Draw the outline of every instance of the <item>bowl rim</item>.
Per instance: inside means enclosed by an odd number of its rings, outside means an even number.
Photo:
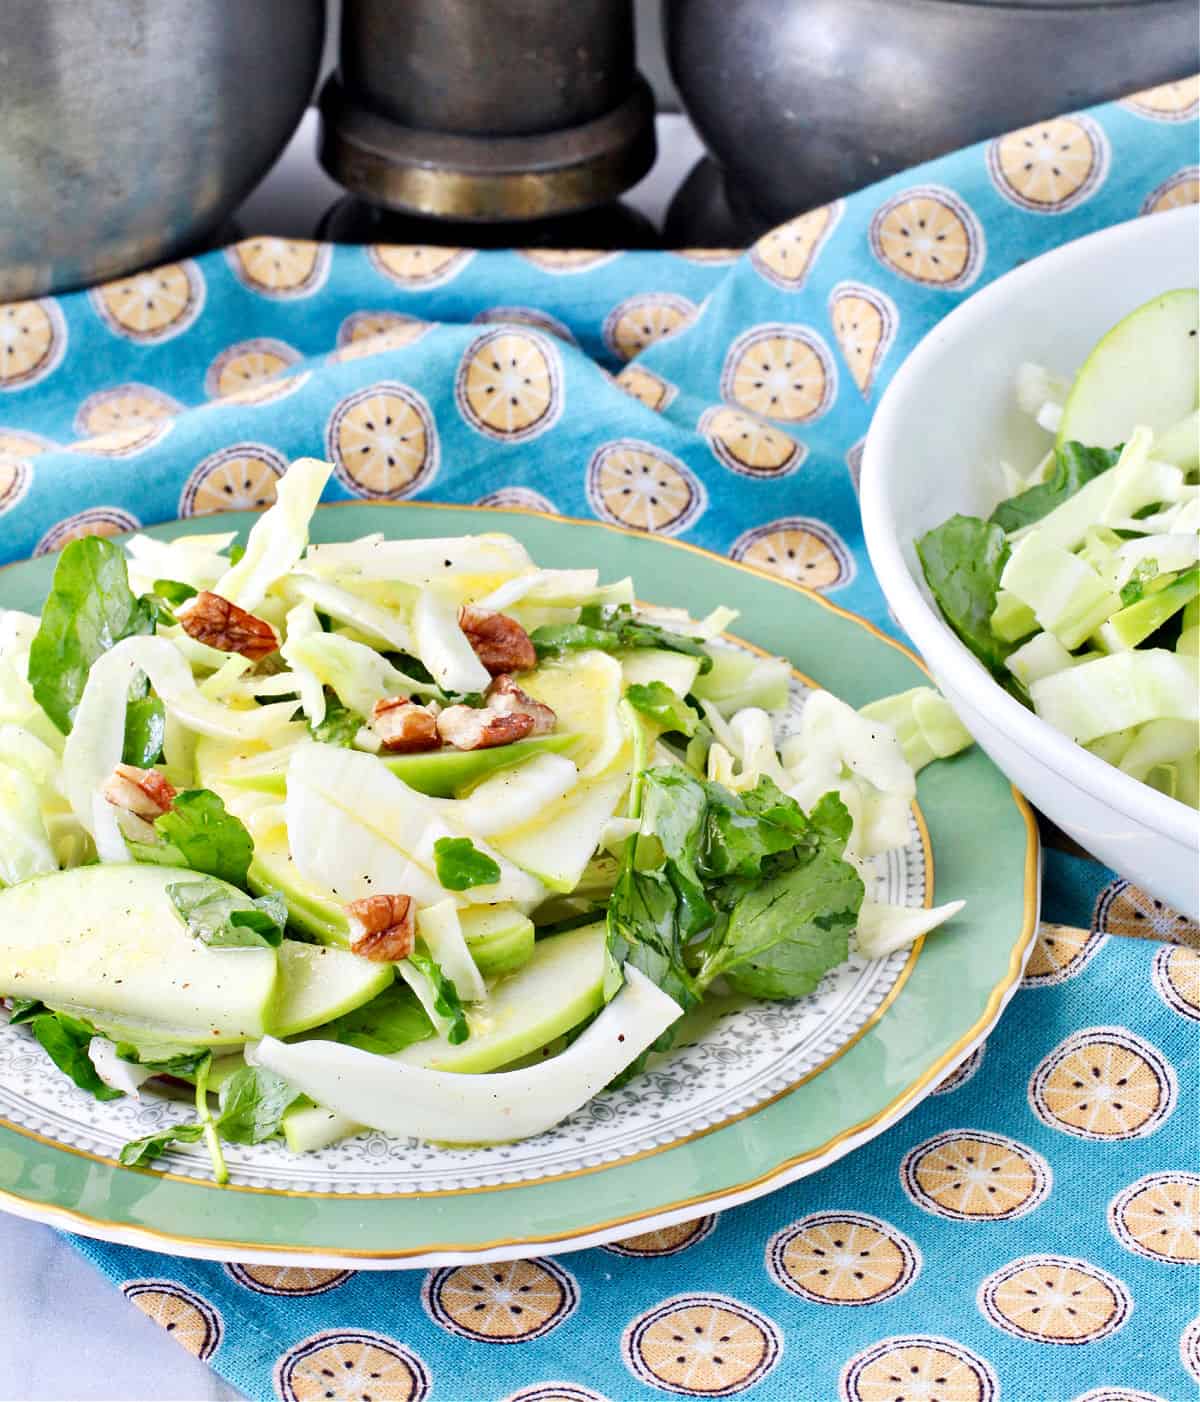
[[[1200,205],[1139,217],[1071,241],[1005,273],[953,309],[924,336],[893,376],[872,418],[864,448],[861,484],[861,509],[866,547],[879,583],[902,628],[908,633],[932,671],[971,691],[971,705],[1011,743],[1108,808],[1190,849],[1200,847],[1200,813],[1118,770],[1055,729],[1005,691],[958,638],[921,591],[906,560],[894,525],[892,485],[887,447],[903,430],[909,392],[951,342],[970,334],[1026,286],[1083,257],[1090,259],[1154,236],[1152,230],[1168,231],[1200,223]]]

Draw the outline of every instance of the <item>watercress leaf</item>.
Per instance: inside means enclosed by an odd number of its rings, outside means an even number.
[[[420,1002],[406,983],[396,981],[363,1006],[346,1013],[325,1026],[321,1031],[332,1034],[340,1042],[379,1054],[390,1054],[433,1035],[435,1029]]]
[[[10,1025],[16,1025],[28,1022],[41,1013],[46,1011],[43,1003],[37,999],[31,999],[14,997],[10,999],[11,1009],[9,1020]]]
[[[1039,520],[1060,505],[1095,477],[1110,469],[1120,457],[1120,448],[1089,447],[1071,440],[1055,450],[1054,468],[1047,481],[1033,486],[998,505],[989,519],[1006,532],[1011,532]]]
[[[680,652],[700,658],[700,674],[711,671],[713,661],[702,640],[688,637],[638,619],[631,605],[625,604],[604,606],[593,604],[582,608],[575,624],[545,625],[534,630],[530,636],[540,657],[566,650],[596,648],[610,652],[622,649],[654,649]]]
[[[675,895],[676,903],[673,917],[679,931],[669,943],[677,949],[711,922],[713,912],[705,894],[700,864],[703,858],[704,829],[708,811],[708,786],[678,766],[652,768],[644,772],[642,795],[642,831],[655,836],[661,844],[665,858],[663,872]],[[634,850],[627,850],[623,865],[633,867]]]
[[[678,732],[690,738],[695,735],[698,727],[701,723],[701,716],[676,692],[663,682],[656,680],[646,684],[635,683],[628,686],[625,692],[626,698],[634,708],[654,721],[666,732]]]
[[[327,701],[325,717],[321,723],[308,725],[310,733],[316,741],[341,747],[350,747],[359,730],[364,725],[364,719],[361,714],[343,705],[335,699],[331,699]]]
[[[165,722],[166,716],[164,704],[158,697],[147,696],[127,703],[122,758],[123,762],[142,768],[147,768],[155,764],[161,756],[165,734]]]
[[[135,1044],[121,1041],[116,1043],[116,1055],[122,1060],[138,1065],[159,1075],[172,1075],[180,1077],[193,1076],[201,1064],[211,1057],[211,1051],[204,1049],[193,1049],[162,1055],[163,1048],[140,1048]]]
[[[237,1071],[222,1085],[219,1093],[216,1126],[221,1137],[229,1142],[245,1144],[259,1143],[277,1134],[284,1113],[301,1094],[275,1073],[260,1067],[247,1067]]]
[[[580,623],[543,625],[535,628],[530,635],[539,659],[567,650],[596,649],[611,652],[616,650],[620,645],[616,635],[602,628],[593,627]]]
[[[618,971],[627,962],[637,968],[686,1009],[698,1002],[698,991],[684,960],[684,942],[681,931],[679,891],[665,868],[637,871],[630,860],[623,867],[609,901],[606,938],[608,955]]]
[[[470,1032],[462,1004],[453,980],[446,976],[439,963],[424,951],[416,950],[408,956],[409,962],[425,976],[434,991],[434,1006],[437,1012],[451,1023],[446,1034],[450,1044],[460,1044],[468,1039]]]
[[[282,939],[287,917],[286,906],[278,893],[270,892],[256,899],[232,889],[218,879],[206,878],[200,880],[173,882],[165,888],[180,917],[194,937],[213,947],[233,947],[278,946]]]
[[[999,672],[1010,648],[994,634],[989,621],[995,609],[999,580],[1010,551],[1001,525],[957,514],[916,540],[916,548],[928,585],[945,618],[962,642],[991,670]]]
[[[170,809],[155,820],[154,827],[165,842],[181,854],[184,864],[193,870],[217,877],[236,885],[244,885],[253,854],[253,841],[246,827],[235,815],[228,813],[221,798],[209,789],[185,790],[177,795]]]
[[[446,890],[460,891],[497,882],[501,875],[501,868],[495,860],[476,848],[470,838],[441,837],[434,842],[435,867],[439,882]]]
[[[28,679],[36,699],[61,732],[69,733],[86,683],[88,672],[97,658],[125,637],[154,632],[153,608],[131,592],[123,550],[107,538],[88,536],[71,542],[62,550],[55,568],[51,590],[42,611],[40,625],[30,649]]]
[[[713,781],[705,784],[708,806],[703,867],[703,874],[710,879],[734,876],[752,877],[761,872],[765,859],[795,847],[808,833],[809,823],[798,804],[782,792],[769,777],[762,775],[754,789],[736,795]]]
[[[29,1024],[34,1036],[58,1068],[80,1088],[91,1093],[98,1100],[105,1101],[121,1098],[122,1092],[112,1089],[101,1080],[87,1052],[96,1030],[85,1021],[60,1012],[45,1011],[31,1019]]]
[[[193,586],[181,581],[166,579],[154,580],[153,592],[172,607],[177,607],[196,595],[198,591]]]
[[[119,1150],[118,1157],[120,1164],[133,1167],[144,1166],[163,1154],[175,1143],[190,1143],[198,1141],[203,1136],[204,1126],[198,1123],[181,1123],[166,1127],[144,1137],[128,1142]]]

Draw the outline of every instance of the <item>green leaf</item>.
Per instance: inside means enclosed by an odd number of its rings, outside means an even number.
[[[253,840],[241,820],[227,812],[223,800],[209,789],[186,790],[177,795],[170,810],[155,820],[155,828],[167,844],[178,851],[187,867],[240,886],[244,885],[253,854]]]
[[[153,592],[173,608],[177,607],[197,595],[197,590],[189,584],[179,581],[167,579],[160,579],[153,582]]]
[[[1055,450],[1055,466],[1050,478],[1001,503],[996,508],[989,519],[1008,533],[1042,519],[1095,477],[1113,467],[1120,456],[1121,448],[1110,449],[1086,446],[1071,440]]]
[[[203,1124],[190,1122],[169,1126],[141,1138],[126,1143],[118,1153],[119,1162],[126,1166],[137,1167],[145,1166],[163,1154],[175,1143],[192,1143],[198,1141],[204,1133]]]
[[[625,697],[634,708],[654,721],[666,732],[679,732],[690,738],[696,734],[697,729],[703,722],[698,713],[668,685],[656,679],[648,684],[634,683],[626,688]]]
[[[70,732],[90,668],[97,658],[125,637],[154,632],[154,608],[131,593],[123,550],[107,538],[88,536],[67,544],[58,558],[51,587],[30,652],[28,679],[36,699],[61,732]]]
[[[284,1113],[300,1094],[277,1074],[260,1067],[246,1067],[236,1072],[220,1087],[216,1128],[221,1137],[229,1142],[243,1144],[258,1144],[277,1133]]]
[[[970,516],[955,515],[917,540],[916,547],[928,585],[945,618],[962,642],[991,670],[999,672],[1009,649],[993,632],[989,621],[995,609],[1000,577],[1010,550],[1002,526]]]
[[[123,762],[142,768],[148,768],[155,764],[161,756],[165,734],[165,706],[158,697],[147,696],[127,703],[122,758]]]
[[[9,1021],[9,1025],[17,1025],[28,1022],[41,1013],[46,1011],[44,1004],[39,999],[31,999],[14,997],[10,1000],[11,1010]]]
[[[329,699],[327,703],[325,718],[320,724],[314,725],[310,723],[309,730],[313,738],[319,742],[342,747],[350,747],[359,729],[364,725],[364,718],[357,712],[343,705],[335,699]]]
[[[321,1031],[333,1034],[339,1042],[382,1055],[390,1054],[433,1035],[435,1028],[413,991],[400,980],[386,988],[368,1003],[343,1015],[325,1026]]]
[[[655,649],[679,652],[700,658],[700,675],[711,671],[713,660],[701,639],[686,637],[655,625],[638,620],[630,604],[614,605],[589,605],[582,608],[575,624],[543,625],[529,634],[540,658],[564,651],[595,648],[610,652],[626,649]]]
[[[434,842],[434,852],[436,871],[440,883],[446,890],[459,891],[491,884],[499,880],[502,869],[494,859],[479,851],[468,837],[441,837]]]
[[[45,1011],[32,1018],[29,1023],[33,1034],[58,1068],[80,1088],[91,1093],[98,1100],[105,1101],[121,1098],[123,1093],[108,1086],[101,1080],[88,1054],[88,1049],[95,1030],[89,1023],[61,1012]]]
[[[183,1078],[193,1076],[202,1062],[212,1055],[210,1051],[196,1048],[169,1054],[165,1056],[159,1055],[163,1048],[144,1049],[135,1044],[122,1041],[115,1044],[116,1055],[122,1060],[151,1071],[156,1075],[171,1075]]]
[[[1130,578],[1120,591],[1120,598],[1123,606],[1129,606],[1140,601],[1145,595],[1147,586],[1159,573],[1158,562],[1152,559],[1143,559],[1136,565]]]
[[[434,991],[434,1004],[436,1011],[451,1023],[446,1035],[449,1042],[456,1045],[466,1041],[470,1035],[465,1013],[454,982],[445,975],[440,965],[429,954],[418,950],[408,956],[408,961],[427,978]]]
[[[279,946],[287,920],[287,908],[281,896],[273,891],[256,898],[229,889],[223,882],[210,878],[196,881],[175,882],[168,885],[166,891],[181,918],[195,938],[212,947],[238,947]]]

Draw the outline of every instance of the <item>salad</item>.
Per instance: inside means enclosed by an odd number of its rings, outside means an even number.
[[[915,542],[925,579],[947,623],[997,680],[1047,722],[1123,772],[1193,808],[1200,807],[1200,426],[1197,353],[1198,293],[1183,288],[1157,297],[1128,316],[1100,341],[1070,384],[1037,365],[1020,366],[1016,386],[1017,402],[1054,440],[1026,476],[1002,464],[1009,492],[988,518],[955,515]]]
[[[193,1102],[177,1123],[124,1147],[122,1162],[144,1166],[177,1144],[204,1143],[225,1182],[224,1145],[282,1137],[294,1152],[319,1148],[364,1127],[458,1145],[514,1140],[547,1130],[671,1043],[681,1017],[716,990],[769,1000],[802,998],[854,948],[869,959],[903,948],[961,908],[905,908],[878,901],[877,857],[908,843],[917,769],[970,743],[945,700],[923,687],[857,710],[815,691],[780,748],[773,716],[789,700],[790,666],[722,639],[736,614],[721,607],[705,618],[637,603],[631,579],[602,584],[595,568],[541,569],[509,534],[309,544],[309,523],[331,467],[300,459],[279,482],[277,499],[238,547],[233,533],[78,540],[61,551],[42,615],[0,614],[0,993],[10,1016],[78,1087],[102,1100],[142,1095],[145,1083]]]

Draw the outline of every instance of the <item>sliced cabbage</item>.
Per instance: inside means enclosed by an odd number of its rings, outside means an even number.
[[[292,670],[296,692],[300,697],[302,709],[310,724],[317,726],[324,722],[327,706],[322,678],[302,659],[300,648],[303,639],[321,636],[323,632],[313,604],[306,601],[294,606],[286,616],[285,638],[279,650],[282,658]]]
[[[471,1144],[514,1141],[545,1132],[587,1103],[656,1040],[681,1014],[681,1008],[638,970],[626,964],[624,985],[599,1015],[565,1051],[525,1070],[467,1075],[418,1067],[322,1039],[288,1044],[266,1037],[253,1051],[255,1063],[274,1071],[322,1106],[351,1121],[391,1133],[447,1143]]]
[[[152,1070],[118,1057],[115,1045],[105,1037],[93,1036],[88,1045],[88,1056],[100,1080],[108,1087],[140,1100],[140,1087],[156,1073]]]
[[[1031,417],[1038,418],[1047,404],[1061,411],[1071,387],[1069,381],[1055,374],[1046,367],[1033,362],[1024,362],[1018,366],[1015,377],[1015,393],[1018,405],[1023,412]]]
[[[890,727],[900,743],[905,761],[915,774],[936,758],[946,758],[968,747],[972,742],[971,736],[948,701],[932,687],[920,687],[880,699],[861,708],[859,713],[868,720],[882,722]]]
[[[309,523],[332,471],[332,464],[311,458],[302,458],[293,462],[278,483],[276,501],[255,524],[248,535],[245,553],[216,583],[215,592],[250,612],[257,611],[272,586],[295,568],[307,546]]]
[[[579,771],[574,763],[563,755],[544,753],[502,770],[477,784],[465,798],[434,800],[455,824],[471,835],[484,837],[534,821],[551,805],[569,793],[579,780]]]
[[[864,900],[860,909],[854,940],[857,951],[867,959],[880,959],[911,945],[921,936],[933,930],[961,911],[965,905],[965,901],[957,900],[932,908],[909,907]]]
[[[58,870],[59,864],[50,840],[43,815],[39,786],[25,770],[14,765],[0,764],[0,885],[13,885],[28,878]]]
[[[421,593],[414,609],[412,622],[416,654],[443,691],[458,693],[476,693],[486,691],[492,677],[476,655],[458,622],[459,603],[450,592],[429,584]]]
[[[723,717],[745,707],[759,707],[766,710],[780,709],[788,703],[792,667],[784,659],[762,656],[726,645],[710,643],[706,650],[713,661],[712,670],[696,677],[692,689],[696,697],[711,702]]]
[[[1058,672],[1067,670],[1083,660],[1072,655],[1053,633],[1043,632],[1036,635],[1006,657],[1005,666],[1027,689],[1034,682]]]
[[[173,541],[163,541],[139,533],[130,538],[126,545],[128,577],[132,591],[137,594],[151,593],[156,580],[171,580],[185,584],[198,591],[211,590],[230,567],[227,551],[236,538],[236,531],[176,537]]]
[[[1160,765],[1175,765],[1180,761],[1189,759],[1200,747],[1200,734],[1195,723],[1185,720],[1162,719],[1147,722],[1140,727],[1117,761],[1119,767],[1133,778],[1145,782],[1151,770]]]
[[[1043,629],[1054,634],[1067,649],[1078,647],[1114,612],[1120,608],[1120,598],[1084,559],[1055,544],[1047,534],[1035,528],[1015,545],[1001,575],[1001,587],[1023,602],[1032,610]]]
[[[487,1000],[487,988],[464,937],[456,903],[453,899],[448,898],[418,911],[416,922],[418,934],[444,973],[454,984],[461,999],[474,1002]]]
[[[1195,659],[1160,649],[1127,650],[1097,658],[1034,682],[1029,693],[1038,716],[1083,745],[1105,734],[1154,720],[1182,720],[1194,723],[1200,718],[1200,702]]]
[[[293,573],[287,579],[285,589],[289,596],[297,596],[339,623],[350,625],[365,641],[380,648],[412,653],[414,649],[413,636],[407,621],[399,612],[368,600],[328,580],[301,573]]]
[[[369,716],[376,701],[387,696],[439,695],[439,689],[435,684],[419,681],[394,667],[383,656],[366,645],[338,635],[317,630],[285,643],[285,660],[298,672],[305,670],[321,684],[329,686],[337,695],[342,704],[364,716]]]
[[[305,568],[312,573],[336,577],[347,571],[367,579],[400,581],[419,586],[459,573],[482,575],[517,575],[533,569],[533,563],[523,545],[502,532],[470,536],[406,540],[385,540],[378,535],[350,542],[311,546],[304,557]]]

